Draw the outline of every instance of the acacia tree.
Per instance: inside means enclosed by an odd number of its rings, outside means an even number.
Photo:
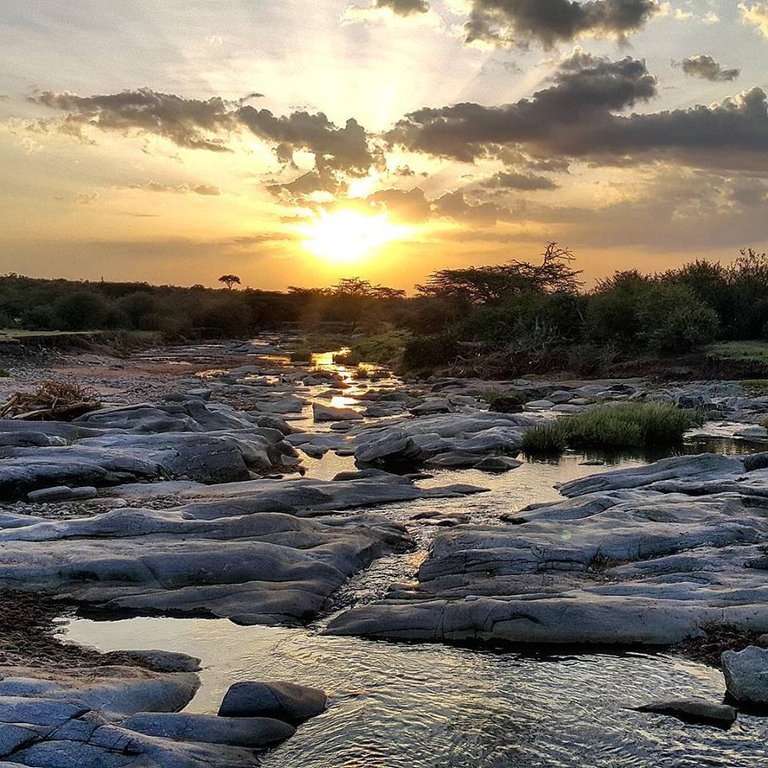
[[[542,256],[542,262],[538,264],[515,260],[500,265],[440,270],[432,273],[425,284],[416,286],[422,296],[453,299],[472,304],[492,304],[529,293],[574,293],[580,285],[578,278],[580,271],[572,269],[570,265],[574,258],[570,250],[558,247],[556,242],[549,242]]]
[[[223,283],[229,290],[233,289],[234,285],[240,285],[241,283],[239,276],[232,274],[225,274],[218,278],[218,282]]]

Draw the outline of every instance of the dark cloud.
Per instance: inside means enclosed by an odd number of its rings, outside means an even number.
[[[433,202],[433,210],[436,215],[445,218],[449,218],[466,224],[478,226],[492,226],[509,214],[508,210],[493,203],[487,202],[471,202],[462,191],[458,190],[444,194]]]
[[[217,97],[206,100],[190,99],[145,89],[120,93],[83,97],[68,93],[45,92],[32,100],[42,105],[67,112],[67,117],[56,124],[56,130],[80,134],[83,128],[91,127],[124,133],[135,131],[164,137],[181,147],[214,151],[229,151],[226,141],[233,132],[247,130],[262,139],[278,143],[278,156],[282,162],[291,162],[293,151],[304,150],[314,153],[318,169],[329,168],[353,174],[365,174],[372,165],[382,163],[381,153],[370,148],[365,129],[351,118],[343,127],[336,126],[321,112],[296,111],[284,116],[275,116],[272,112],[245,104],[229,102]]]
[[[541,175],[515,172],[498,172],[484,184],[486,186],[510,190],[532,191],[549,190],[557,189],[559,185],[549,178]]]
[[[441,108],[425,108],[406,115],[389,135],[389,139],[410,149],[467,161],[499,152],[497,145],[513,143],[534,146],[547,144],[553,140],[566,141],[569,132],[583,124],[593,124],[620,110],[649,99],[656,94],[656,80],[648,73],[644,62],[628,57],[616,63],[578,51],[563,63],[554,76],[552,86],[534,94],[532,98],[498,107],[487,107],[472,103],[463,103]]]
[[[353,119],[349,119],[343,128],[337,127],[321,112],[313,114],[305,111],[294,112],[286,116],[276,116],[267,109],[258,110],[250,106],[243,106],[235,112],[237,121],[262,139],[276,142],[283,147],[283,156],[287,155],[287,149],[296,150],[304,149],[315,154],[317,165],[357,173],[364,174],[379,160],[369,147],[365,129]]]
[[[623,115],[622,110],[656,95],[656,82],[642,62],[629,58],[614,63],[579,52],[562,64],[550,87],[516,103],[491,108],[468,102],[436,109],[426,108],[406,115],[387,137],[408,149],[470,162],[482,157],[499,157],[511,147],[513,154],[522,150],[536,157],[584,160],[595,163],[628,165],[651,159],[672,160],[695,167],[730,168],[768,167],[768,104],[765,91],[757,87],[717,104],[653,113]]]
[[[346,183],[337,176],[334,172],[324,169],[309,171],[288,182],[275,183],[267,185],[267,190],[274,195],[281,198],[286,202],[292,203],[317,192],[326,192],[330,194],[338,194],[346,191]]]
[[[482,41],[498,44],[511,44],[525,46],[535,41],[549,48],[560,42],[570,42],[582,36],[613,37],[621,39],[642,27],[659,8],[657,0],[591,0],[587,2],[577,2],[569,0],[472,0],[471,15],[465,27],[467,42]]]
[[[736,68],[726,69],[710,55],[698,55],[684,59],[681,63],[682,68],[686,75],[712,81],[733,81],[739,76],[740,70]]]
[[[406,16],[425,13],[429,11],[429,3],[425,0],[376,0],[375,5],[376,8],[388,8],[394,13],[398,15]]]
[[[183,147],[213,151],[228,151],[220,133],[229,132],[236,128],[236,119],[228,103],[217,97],[206,100],[188,99],[143,88],[135,91],[126,91],[116,94],[81,97],[74,94],[45,92],[32,100],[46,106],[69,112],[67,123],[94,126],[106,131],[128,132],[134,130],[155,134],[166,138]]]

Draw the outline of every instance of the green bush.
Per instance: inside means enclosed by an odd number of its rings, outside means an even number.
[[[621,449],[643,449],[680,444],[686,430],[704,423],[704,415],[697,411],[680,409],[670,405],[637,403],[600,406],[582,413],[563,417],[554,422],[534,428],[525,434],[522,447],[525,453],[530,455],[560,453],[567,448],[616,450]]]
[[[454,334],[444,333],[434,335],[413,337],[406,344],[403,352],[402,361],[403,368],[408,371],[426,370],[447,365],[454,361],[458,354],[458,344]]]

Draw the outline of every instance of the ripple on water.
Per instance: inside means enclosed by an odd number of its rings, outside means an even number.
[[[540,657],[430,645],[410,645],[321,636],[299,629],[235,626],[225,620],[150,619],[111,622],[71,621],[68,638],[107,649],[157,647],[190,653],[203,658],[202,688],[187,710],[213,713],[230,683],[251,679],[286,679],[326,689],[333,700],[328,712],[300,726],[296,736],[264,757],[264,768],[460,768],[506,768],[513,767],[581,768],[585,766],[691,768],[702,766],[754,768],[768,759],[768,720],[743,716],[730,732],[685,725],[671,718],[634,712],[630,708],[663,697],[702,696],[718,702],[725,686],[719,671],[670,656],[641,654]]]

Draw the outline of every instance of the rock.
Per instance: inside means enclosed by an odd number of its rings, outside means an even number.
[[[115,652],[108,652],[103,654],[103,659],[118,658],[130,658],[155,670],[163,672],[196,672],[200,670],[200,659],[183,653],[152,649],[150,650],[127,650]]]
[[[123,728],[150,736],[178,741],[183,740],[252,748],[262,748],[276,744],[289,738],[295,733],[295,728],[289,724],[280,720],[263,717],[230,717],[196,714],[156,713],[139,713],[130,717],[121,724]]]
[[[684,722],[695,724],[711,725],[722,728],[727,729],[737,720],[737,712],[735,708],[727,705],[712,703],[704,700],[692,699],[676,699],[672,700],[656,702],[638,707],[636,711],[653,713],[672,716]]]
[[[562,485],[559,490],[563,495],[572,497],[590,493],[649,486],[656,482],[668,480],[685,480],[705,478],[710,480],[714,477],[734,477],[744,472],[744,464],[740,459],[716,454],[699,454],[701,455],[673,457],[661,460],[653,464],[635,468],[618,470],[575,480]]]
[[[422,641],[627,645],[668,645],[703,635],[712,624],[755,632],[768,632],[768,591],[763,572],[768,530],[762,499],[768,495],[768,472],[759,469],[749,474],[748,495],[707,489],[706,484],[726,482],[743,488],[743,464],[735,457],[708,455],[663,460],[651,466],[597,475],[563,486],[571,499],[498,515],[511,525],[465,525],[437,534],[428,557],[419,567],[417,589],[388,595],[386,600],[354,607],[332,619],[327,633]],[[688,484],[692,493],[677,493],[677,486]],[[463,602],[468,593],[480,597],[470,603]],[[722,476],[723,482],[704,478]]]
[[[349,420],[363,420],[362,414],[351,408],[338,408],[313,402],[313,417],[315,422]]]
[[[521,466],[524,463],[508,456],[488,456],[474,465],[474,468],[483,471],[496,473],[501,472],[505,472]]]
[[[728,694],[740,704],[752,705],[761,707],[768,706],[768,649],[750,646],[739,652],[733,651],[727,651],[722,654],[721,659]]]
[[[291,722],[297,722],[321,714],[327,708],[327,695],[321,690],[282,681],[270,681],[268,682],[242,682],[233,684],[228,690],[221,704],[218,715],[224,717],[270,717]]]
[[[435,414],[448,413],[452,412],[454,408],[451,403],[447,400],[436,398],[431,398],[409,409],[410,413],[417,416],[431,415]]]
[[[427,459],[425,463],[430,466],[446,468],[466,468],[476,466],[481,457],[476,454],[464,453],[456,451],[449,451]]]
[[[407,453],[414,445],[409,435],[401,430],[386,430],[381,436],[377,436],[373,439],[358,445],[354,453],[356,461],[363,463],[372,463],[378,461],[385,461],[390,458],[400,456]]]
[[[30,502],[35,503],[50,503],[77,500],[86,500],[95,498],[97,495],[97,489],[91,486],[87,486],[75,488],[71,488],[67,486],[54,486],[56,487],[47,488],[29,492],[27,496]]]
[[[555,403],[549,400],[543,399],[541,400],[536,400],[528,402],[524,405],[526,410],[549,410],[554,407]]]

